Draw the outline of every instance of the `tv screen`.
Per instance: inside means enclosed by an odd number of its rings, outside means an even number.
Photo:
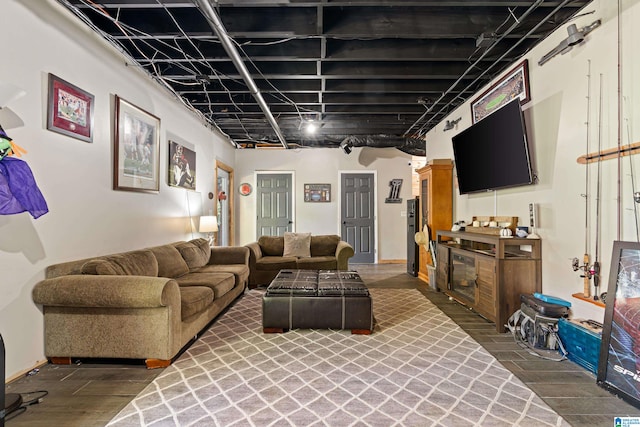
[[[532,172],[523,116],[518,98],[458,134],[452,138],[454,157],[460,194],[464,194],[516,186],[532,184]]]

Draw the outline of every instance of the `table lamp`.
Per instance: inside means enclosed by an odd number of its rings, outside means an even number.
[[[218,225],[216,216],[200,216],[199,231],[201,233],[207,233],[209,241],[210,246],[214,246],[215,242],[214,233],[218,231]]]

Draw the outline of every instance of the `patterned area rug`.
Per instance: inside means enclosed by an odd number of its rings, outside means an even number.
[[[261,326],[261,299],[264,291],[251,290],[221,317],[184,354],[110,421],[109,426],[444,426],[569,426],[564,420],[441,311],[415,289],[371,289],[377,326],[372,336],[352,335],[347,331],[317,330],[295,330],[282,334],[263,334]]]

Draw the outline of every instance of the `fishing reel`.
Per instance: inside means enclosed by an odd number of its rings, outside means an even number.
[[[590,279],[594,276],[595,271],[594,267],[587,264],[586,263],[581,265],[579,259],[577,258],[573,258],[572,261],[572,267],[574,272],[580,270],[584,273],[579,277]]]

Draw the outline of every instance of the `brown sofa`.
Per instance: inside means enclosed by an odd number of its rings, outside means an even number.
[[[33,291],[33,302],[43,305],[44,323],[45,355],[54,363],[70,363],[72,358],[118,358],[145,359],[148,368],[168,366],[175,355],[246,289],[249,273],[248,265],[249,251],[244,247],[210,247],[206,239],[196,239],[128,252],[85,259],[48,266],[45,279],[36,284]]]
[[[335,270],[348,270],[348,260],[354,255],[354,251],[350,244],[344,241],[337,235],[319,235],[310,237],[309,256],[283,256],[285,251],[285,236],[261,236],[258,241],[245,245],[250,249],[249,264],[249,287],[252,288],[263,285],[268,285],[282,269]]]

